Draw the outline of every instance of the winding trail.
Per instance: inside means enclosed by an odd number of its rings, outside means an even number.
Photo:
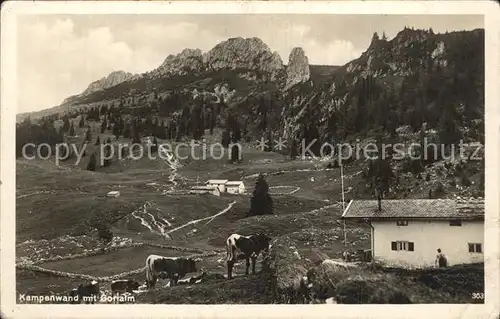
[[[39,191],[30,193],[17,196],[16,199],[20,199],[23,198],[40,194],[54,194],[57,192],[53,191],[45,190],[43,191]]]
[[[147,206],[152,207],[159,211],[161,211],[157,207],[153,207],[153,205],[148,200],[143,205],[131,213],[132,216],[137,219],[140,220],[142,225],[149,229],[151,233],[163,236],[167,239],[172,239],[167,233],[166,228],[171,227],[171,223],[165,219],[161,217],[156,216],[162,220],[166,223],[163,223],[159,220],[156,219],[154,215],[147,211]],[[151,222],[148,222],[146,219],[147,215],[149,218]],[[137,215],[141,211],[142,217]]]
[[[161,146],[160,145],[159,151],[161,155],[165,157],[165,162],[169,167],[171,170],[168,181],[172,184],[170,187],[170,191],[174,191],[175,189],[178,185],[177,178],[179,174],[177,171],[182,166],[175,156],[170,152],[165,149]]]
[[[146,202],[142,207],[143,211],[143,217],[138,216],[136,212],[139,212],[140,208],[133,212],[132,211],[132,216],[140,220],[142,225],[149,229],[151,233],[158,234],[168,239],[172,239],[171,238],[166,230],[167,228],[173,226],[169,221],[162,217],[155,218],[155,216],[146,210],[147,206],[152,206],[150,202]],[[159,186],[159,187],[155,187],[158,192],[160,186],[166,186],[170,188],[170,192],[173,192],[178,185],[177,179],[179,175],[178,171],[177,173],[178,168],[182,166],[172,153],[169,152],[160,145],[159,151],[161,155],[167,165],[171,170],[168,179],[171,185],[170,186],[159,184],[155,182],[149,183],[148,182],[149,186]],[[148,223],[145,218],[148,214],[150,217],[151,223]],[[161,193],[165,195],[169,193],[167,191],[163,189]],[[154,208],[159,212],[162,212],[156,207]],[[157,231],[152,228],[159,229]],[[161,219],[162,221],[158,220]]]
[[[292,195],[299,191],[301,188],[297,186],[285,185],[282,185],[278,186],[273,186],[269,187],[269,190],[277,189],[281,189],[285,188],[292,189],[292,188],[294,189],[287,193],[271,192],[271,195]]]
[[[197,223],[202,221],[209,220],[209,222],[207,222],[207,224],[217,217],[228,212],[234,205],[237,201],[232,201],[228,206],[218,213],[214,215],[199,219],[193,220],[184,224],[173,229],[168,231],[167,234],[169,234],[186,227]]]

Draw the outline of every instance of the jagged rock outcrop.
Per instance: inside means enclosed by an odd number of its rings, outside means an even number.
[[[173,75],[184,75],[190,72],[198,72],[203,70],[204,68],[202,51],[199,49],[185,49],[180,53],[176,55],[171,54],[165,59],[161,66],[152,72],[152,76]]]
[[[387,112],[392,112],[387,118],[395,118],[396,111],[386,107],[392,99],[401,99],[410,95],[418,103],[422,103],[422,92],[427,93],[425,104],[431,109],[436,106],[438,94],[445,87],[452,92],[458,80],[472,77],[479,83],[483,83],[482,68],[477,66],[485,65],[481,53],[484,48],[484,30],[462,31],[440,34],[435,34],[430,30],[415,30],[406,27],[392,39],[388,40],[375,34],[367,50],[358,58],[339,68],[336,75],[332,80],[328,90],[314,89],[310,92],[300,86],[301,91],[297,93],[294,87],[287,91],[291,93],[280,119],[284,133],[288,136],[295,136],[298,140],[305,128],[304,123],[313,123],[318,130],[320,138],[329,138],[330,134],[345,134],[343,130],[356,120],[347,120],[345,128],[338,125],[339,119],[348,114],[355,117],[367,117],[358,123],[358,131],[361,124],[375,118],[379,118],[379,123],[387,122],[384,117]],[[463,86],[467,96],[480,108],[483,103],[481,86],[467,87],[468,80],[463,80]],[[459,72],[464,76],[456,76],[454,82],[440,75],[450,71]],[[413,116],[404,116],[399,120],[416,125],[412,122]],[[407,87],[418,87],[408,94]],[[380,95],[373,94],[378,91],[386,93]],[[467,62],[463,60],[462,56],[468,56]],[[428,113],[428,119],[436,118]],[[438,110],[436,117],[440,116]],[[410,112],[415,112],[412,107]],[[439,125],[434,122],[433,126]],[[315,114],[311,119],[311,114]]]
[[[299,47],[294,47],[289,56],[289,62],[286,69],[286,75],[287,73],[285,91],[294,85],[308,81],[310,78],[310,71],[308,58],[305,54],[304,50]]]
[[[87,95],[97,91],[103,90],[117,85],[126,81],[130,80],[136,76],[135,74],[119,70],[121,71],[114,71],[110,73],[107,77],[104,77],[99,80],[92,82],[87,88],[87,89],[82,92],[81,95]]]
[[[241,37],[231,38],[218,44],[204,55],[203,59],[206,66],[210,69],[214,70],[230,68],[231,69],[242,68],[267,72],[273,77],[279,72],[284,70],[283,62],[277,52],[271,52],[270,48],[261,39],[254,37],[245,39]]]

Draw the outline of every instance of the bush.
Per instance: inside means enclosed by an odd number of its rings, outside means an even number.
[[[463,174],[462,175],[461,180],[461,184],[466,187],[468,187],[472,185],[471,181],[469,179],[465,173]]]
[[[433,191],[435,197],[438,197],[444,194],[445,192],[445,190],[443,184],[440,182],[438,182],[434,191],[434,193]]]
[[[111,242],[113,238],[113,234],[111,230],[109,225],[105,224],[103,225],[101,224],[96,226],[98,234],[98,238],[100,242],[104,244],[108,244]]]

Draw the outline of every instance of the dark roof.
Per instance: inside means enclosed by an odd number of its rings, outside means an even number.
[[[484,219],[484,199],[406,199],[402,200],[381,200],[381,211],[378,210],[378,204],[377,200],[351,200],[341,218],[385,219],[390,218],[412,218],[435,219],[450,219],[454,218],[461,219]]]

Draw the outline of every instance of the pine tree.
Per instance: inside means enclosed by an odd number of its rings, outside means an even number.
[[[241,131],[240,126],[237,120],[234,120],[232,127],[232,134],[231,138],[233,143],[237,143],[241,138]]]
[[[262,174],[258,177],[250,204],[250,209],[248,213],[248,216],[262,215],[266,215],[273,214],[273,202],[271,197],[269,193],[269,187],[263,175]]]
[[[131,131],[130,126],[127,122],[127,124],[124,124],[123,135],[124,138],[130,138],[131,136]]]
[[[103,163],[103,166],[106,167],[110,165],[111,163],[111,159],[107,159],[109,158],[111,154],[111,150],[110,147],[105,147],[105,153],[104,155],[106,158]],[[109,137],[106,142],[106,144],[112,147],[111,141]]]
[[[85,122],[83,114],[82,114],[80,118],[79,125],[80,128],[83,128],[85,126]]]
[[[90,129],[88,129],[86,133],[85,140],[86,141],[91,142],[92,137],[91,134]]]
[[[68,129],[69,131],[71,125],[70,124],[68,117],[65,117],[64,120],[63,127],[62,127],[64,132],[68,132]]]
[[[151,148],[151,152],[153,153],[156,153],[158,150],[158,142],[156,136],[153,139]]]
[[[271,152],[273,149],[273,140],[271,131],[268,131],[267,138],[266,137],[267,143],[265,145],[265,151],[267,152]]]
[[[69,130],[69,136],[75,136],[75,130],[72,122]]]
[[[232,163],[236,163],[240,161],[240,153],[239,146],[237,145],[233,145],[231,148],[231,161]]]
[[[290,154],[289,152],[290,158],[290,159],[294,160],[297,156],[298,155],[297,148],[297,143],[295,139],[292,139],[290,149]]]
[[[113,129],[113,134],[116,138],[117,139],[118,139],[121,133],[120,126],[118,122],[114,124]]]
[[[222,134],[222,138],[221,143],[224,148],[228,148],[230,143],[230,133],[228,129],[226,129]]]
[[[89,162],[87,166],[87,170],[91,171],[95,171],[96,169],[96,157],[95,153],[92,153],[91,157],[90,158]]]
[[[134,130],[133,132],[133,136],[132,143],[135,144],[140,144],[141,142],[140,136],[137,130]]]
[[[106,119],[104,119],[101,125],[101,134],[105,132],[106,129],[108,124],[107,123]]]

